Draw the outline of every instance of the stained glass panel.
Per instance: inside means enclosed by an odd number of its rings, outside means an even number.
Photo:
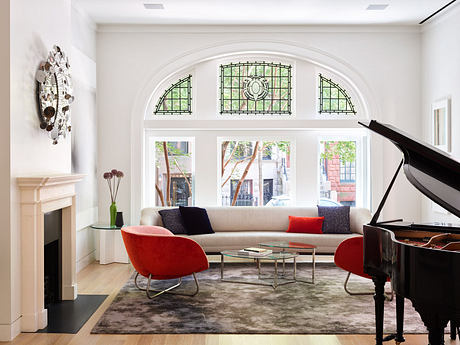
[[[265,62],[247,62],[243,63],[232,63],[220,66],[221,89],[220,100],[221,114],[291,114],[291,66],[281,64]]]
[[[348,95],[345,90],[336,83],[331,80],[326,78],[320,74],[319,77],[319,113],[346,114],[356,114],[355,109],[350,97]]]
[[[192,76],[190,75],[182,79],[181,79],[166,90],[160,98],[156,106],[154,114],[169,114],[167,115],[176,114],[191,114],[192,110],[191,109],[191,82]]]

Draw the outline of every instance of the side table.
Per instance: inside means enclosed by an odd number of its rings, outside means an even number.
[[[96,259],[100,258],[99,259],[99,264],[107,264],[115,262],[122,263],[129,263],[129,259],[124,245],[121,233],[121,227],[112,227],[108,225],[99,224],[95,224],[90,226],[94,230],[96,237]]]

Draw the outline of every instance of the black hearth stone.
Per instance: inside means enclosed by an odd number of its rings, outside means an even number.
[[[39,333],[65,333],[76,334],[86,322],[104,301],[108,295],[78,295],[76,300],[72,301],[61,301],[56,303],[52,303],[47,307],[48,313],[48,326],[42,330],[36,331]]]

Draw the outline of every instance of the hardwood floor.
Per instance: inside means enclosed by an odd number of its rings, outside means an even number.
[[[118,291],[130,277],[133,270],[131,266],[126,264],[117,264],[101,265],[93,263],[81,271],[78,275],[78,288],[80,294],[106,294],[110,295],[77,334],[54,334],[22,333],[11,342],[0,342],[2,344],[25,345],[23,344],[46,345],[54,344],[59,345],[244,345],[248,344],[261,345],[370,345],[375,344],[374,335],[205,335],[201,334],[185,335],[96,335],[90,334],[92,328],[106,309],[111,303]],[[406,345],[424,345],[428,343],[426,335],[406,335]],[[453,345],[460,345],[460,341],[451,341],[446,335],[446,344]]]

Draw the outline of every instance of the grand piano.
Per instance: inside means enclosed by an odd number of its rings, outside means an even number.
[[[402,167],[406,178],[423,194],[456,216],[460,218],[460,163],[442,151],[418,140],[392,126],[372,120],[368,122],[361,121],[360,124],[392,141],[404,155],[370,223],[364,226],[364,272],[372,277],[375,287],[376,344],[381,345],[384,340],[395,339],[397,344],[403,342],[404,299],[409,298],[427,328],[429,344],[434,345],[444,344],[444,334],[447,323],[451,321],[451,337],[455,337],[456,326],[460,325],[460,225],[447,223],[420,224],[405,222],[401,220],[379,221],[379,216],[397,176]],[[396,319],[397,329],[395,334],[383,338],[384,285],[389,276],[396,296]]]

